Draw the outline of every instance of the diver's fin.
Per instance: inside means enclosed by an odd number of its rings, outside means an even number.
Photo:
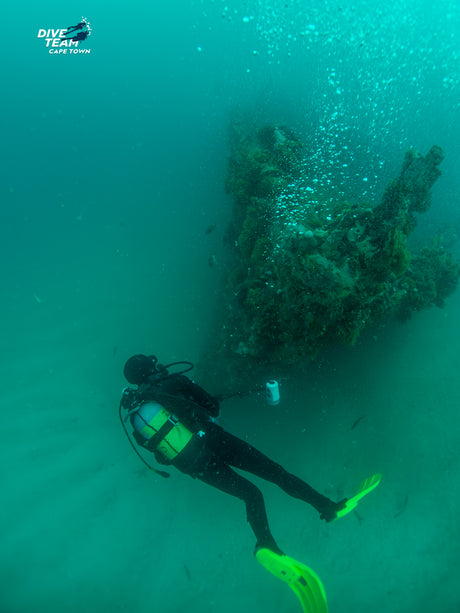
[[[257,561],[276,577],[288,584],[298,597],[304,613],[327,613],[328,611],[325,592],[321,581],[315,572],[300,562],[286,555],[280,555],[266,548],[260,548],[255,554]]]
[[[360,500],[378,486],[381,480],[382,476],[381,474],[375,474],[362,482],[356,494],[351,498],[346,501],[344,508],[338,511],[336,519],[343,517],[352,511],[357,505]]]

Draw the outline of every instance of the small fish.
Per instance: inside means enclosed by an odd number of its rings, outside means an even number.
[[[189,581],[191,581],[191,575],[190,571],[186,565],[184,563],[183,566],[186,576]]]
[[[114,346],[113,349],[113,357],[115,357],[117,353],[118,349],[118,346]]]
[[[216,256],[213,254],[209,256],[208,260],[208,264],[210,267],[214,267],[217,261]]]
[[[205,230],[205,234],[207,235],[213,232],[216,228],[217,227],[216,224],[212,224],[208,226],[207,226]]]
[[[361,527],[363,519],[355,509],[353,512],[358,521],[358,522]]]
[[[404,513],[407,507],[408,503],[408,495],[407,493],[398,511],[394,514],[393,518],[397,518],[398,517]]]
[[[364,416],[361,416],[353,422],[352,427],[351,425],[351,430],[355,429],[360,422],[366,418],[366,415],[362,415]]]

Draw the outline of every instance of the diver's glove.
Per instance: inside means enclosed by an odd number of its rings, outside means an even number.
[[[337,512],[344,508],[348,499],[344,497],[344,499],[336,503],[331,501],[321,509],[320,514],[320,519],[324,520],[328,523],[332,521],[337,518]]]

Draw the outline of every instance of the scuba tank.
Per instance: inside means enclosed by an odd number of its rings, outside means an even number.
[[[164,458],[170,462],[183,450],[193,437],[193,433],[184,426],[175,416],[156,401],[148,401],[141,404],[129,413],[133,427],[146,441],[145,445],[149,450],[159,452]]]

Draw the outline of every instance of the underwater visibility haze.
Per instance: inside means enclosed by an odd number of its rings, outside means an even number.
[[[162,362],[195,361],[194,378],[214,395],[244,392],[273,379],[280,381],[281,403],[271,407],[260,393],[224,399],[219,423],[336,501],[353,494],[363,477],[382,472],[382,483],[351,515],[331,524],[320,522],[310,507],[261,480],[271,528],[282,549],[316,571],[324,584],[330,612],[418,613],[458,611],[460,464],[459,370],[460,296],[457,286],[460,254],[460,4],[448,1],[304,0],[189,0],[122,3],[10,3],[3,7],[2,162],[0,169],[2,289],[1,303],[2,377],[0,611],[6,613],[127,611],[289,613],[301,610],[294,594],[257,564],[242,502],[172,469],[169,480],[147,471],[132,451],[117,420],[125,363],[132,354],[156,354]]]

